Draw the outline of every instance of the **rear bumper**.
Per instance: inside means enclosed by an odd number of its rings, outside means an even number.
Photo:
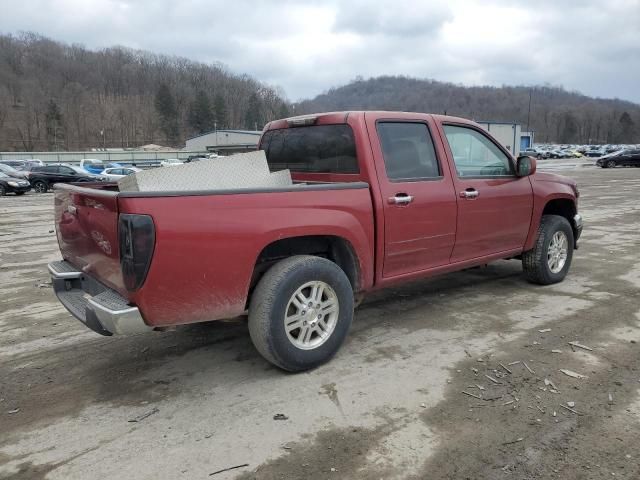
[[[116,334],[129,334],[140,333],[152,330],[144,321],[137,307],[129,305],[126,299],[116,292],[108,288],[92,277],[84,273],[66,261],[51,262],[48,266],[56,296],[69,312],[89,328],[102,335],[110,336]]]

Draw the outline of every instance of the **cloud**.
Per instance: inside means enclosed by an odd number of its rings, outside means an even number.
[[[27,2],[0,0],[0,32],[11,33],[27,29],[66,42],[81,43],[92,48],[120,45],[187,57],[204,62],[221,62],[237,73],[248,73],[269,84],[282,86],[292,100],[313,96],[331,87],[345,83],[359,75],[366,77],[385,74],[413,76],[469,84],[536,84],[549,83],[596,96],[622,98],[640,102],[640,90],[637,86],[640,68],[640,0],[542,0],[534,2],[522,0],[391,0],[367,1],[311,0],[303,2],[292,0],[250,0],[231,2],[220,0],[34,0]]]

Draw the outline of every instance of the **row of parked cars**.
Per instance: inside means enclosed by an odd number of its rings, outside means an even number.
[[[596,165],[606,168],[613,168],[617,166],[631,166],[640,167],[640,145],[603,145],[599,146],[585,145],[580,146],[572,145],[540,145],[521,151],[521,154],[535,157],[539,159],[549,159],[591,157],[597,157]]]
[[[118,164],[99,165],[96,161],[81,161],[80,166],[65,164],[45,164],[39,160],[8,160],[0,163],[0,197],[10,193],[21,195],[32,189],[40,194],[46,192],[56,183],[115,181],[127,175],[140,171],[137,167],[122,166]]]

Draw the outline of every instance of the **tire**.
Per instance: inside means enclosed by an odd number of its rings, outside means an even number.
[[[339,349],[346,337],[352,321],[354,308],[354,297],[351,285],[344,271],[334,263],[318,256],[292,256],[281,261],[269,269],[257,284],[251,299],[249,309],[249,330],[251,338],[257,350],[265,359],[282,369],[293,372],[309,370],[329,361]],[[298,297],[293,297],[299,293],[308,300],[313,297],[312,285],[326,285],[316,305],[303,311]],[[286,318],[295,320],[290,323],[301,327],[287,331],[285,324]],[[325,310],[315,308],[322,303],[329,306],[330,302],[337,306],[333,309],[327,306]],[[308,334],[309,343],[301,346]],[[321,331],[327,335],[322,337]]]
[[[608,168],[614,168],[618,165],[617,164],[615,160],[610,160],[606,162],[607,169]]]
[[[0,185],[0,196],[5,196],[6,194],[6,188],[2,185]]]
[[[46,182],[42,181],[35,181],[33,185],[34,191],[38,193],[46,193],[48,189],[48,186]]]
[[[25,192],[23,191],[19,192],[15,192],[16,196],[20,196],[25,194]]]
[[[524,253],[522,259],[523,267],[525,276],[530,282],[542,285],[548,285],[560,282],[564,279],[567,274],[571,264],[574,247],[574,237],[572,228],[568,220],[562,216],[554,215],[544,215],[541,220],[535,244],[532,250]],[[550,247],[555,239],[562,238],[563,234],[566,241],[566,255],[561,268],[559,264],[554,264]]]

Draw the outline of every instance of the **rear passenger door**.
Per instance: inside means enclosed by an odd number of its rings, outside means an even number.
[[[378,141],[371,141],[377,175],[384,202],[384,255],[382,276],[387,278],[421,271],[448,264],[455,240],[456,228],[456,197],[450,174],[441,162],[442,147],[440,143],[434,145],[433,137],[434,127],[429,119],[416,120],[376,119],[369,116],[366,121],[369,132],[377,132]]]
[[[454,182],[458,196],[458,209],[456,241],[451,260],[453,263],[522,248],[528,235],[533,207],[533,192],[529,177],[516,177],[513,158],[501,148],[483,131],[470,125],[446,124],[442,126],[445,140],[449,148],[450,162],[453,170]]]

